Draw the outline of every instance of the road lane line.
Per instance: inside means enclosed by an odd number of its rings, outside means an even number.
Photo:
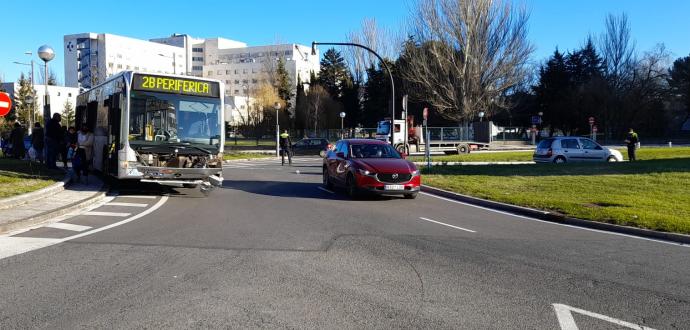
[[[472,233],[476,233],[476,231],[460,227],[452,225],[438,221],[431,219],[423,217],[418,217],[422,220],[428,221],[434,223],[449,227],[465,231]]]
[[[558,318],[559,324],[562,330],[578,330],[579,328],[576,323],[572,314],[572,312],[584,315],[631,329],[642,330],[655,330],[655,329],[621,320],[605,315],[588,311],[570,306],[567,305],[554,303],[553,306]]]
[[[612,232],[590,228],[582,227],[554,222],[547,221],[502,211],[458,201],[424,192],[420,192],[421,194],[449,202],[463,205],[509,216],[542,223],[546,224],[562,226],[582,230],[612,235],[620,236],[637,239],[644,240],[682,247],[690,248],[690,245],[679,243],[631,235],[620,233]]]
[[[118,198],[127,198],[144,199],[156,199],[156,196],[137,195],[136,195],[119,195]]]
[[[115,217],[126,217],[130,215],[131,215],[131,213],[111,212],[91,211],[90,212],[86,212],[82,214],[85,215],[98,216]]]
[[[117,202],[110,202],[105,204],[106,205],[113,206],[117,206],[136,207],[141,207],[141,208],[149,206],[147,205],[149,204],[139,203],[135,203]]]
[[[318,189],[326,192],[331,194],[335,194],[336,193],[332,191],[322,187],[317,187]]]
[[[82,232],[86,230],[92,229],[92,227],[90,226],[79,225],[67,223],[59,222],[48,224],[42,227],[54,228],[71,231]]]

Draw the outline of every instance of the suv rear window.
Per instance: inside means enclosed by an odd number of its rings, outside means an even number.
[[[551,148],[552,144],[554,140],[555,139],[545,139],[540,142],[537,147],[538,148],[542,149]]]

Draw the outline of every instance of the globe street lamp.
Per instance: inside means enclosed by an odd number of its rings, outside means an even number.
[[[344,118],[346,117],[346,113],[341,111],[339,115],[341,119],[341,139],[345,138],[344,137]]]
[[[55,56],[54,50],[48,45],[42,45],[37,51],[39,58],[44,61],[45,65],[44,78],[45,89],[43,114],[44,120],[44,126],[47,130],[48,125],[51,115],[50,103],[49,99],[48,86],[49,71],[48,66],[48,62],[52,60]],[[47,134],[44,134],[44,145],[48,146],[48,138]],[[44,155],[44,159],[47,159],[47,153],[49,148],[43,148]],[[53,162],[52,166],[56,165]]]
[[[279,146],[280,140],[279,117],[279,111],[281,107],[281,106],[279,102],[274,102],[274,107],[276,111],[276,156],[279,156],[280,150],[280,144]]]
[[[482,111],[478,113],[479,119],[480,117],[480,122],[482,122],[484,115],[485,117],[485,112]]]

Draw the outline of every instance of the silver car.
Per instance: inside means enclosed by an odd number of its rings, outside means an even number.
[[[563,136],[549,138],[542,140],[538,145],[533,156],[533,161],[541,163],[555,163],[578,162],[614,162],[623,161],[623,156],[618,150],[607,148],[588,138],[583,137]]]

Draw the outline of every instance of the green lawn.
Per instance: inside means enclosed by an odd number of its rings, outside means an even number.
[[[631,163],[565,164],[557,166],[553,164],[474,166],[437,166],[432,168],[432,172],[424,175],[424,184],[482,198],[556,212],[574,217],[656,230],[690,234],[690,158],[648,160]],[[663,152],[649,151],[648,157],[664,157],[669,155]]]
[[[241,147],[262,146],[275,146],[276,144],[275,139],[259,140],[259,142],[257,146],[257,141],[254,139],[238,139],[236,144],[234,139],[232,138],[226,138],[225,145],[225,146],[230,147],[237,146]]]
[[[532,157],[533,151],[513,151],[509,152],[484,152],[465,154],[448,155],[432,156],[432,161],[437,162],[485,162],[508,161],[532,161]],[[672,148],[664,147],[643,147],[637,150],[637,158],[640,160],[665,159],[690,157],[690,147],[676,147]],[[409,159],[415,161],[424,161],[424,157],[418,156],[414,156]],[[627,161],[628,158],[626,148],[619,149]]]
[[[223,155],[224,160],[240,160],[244,159],[263,158],[268,158],[276,156],[274,154],[270,154],[248,153],[224,153],[224,157]]]
[[[64,172],[57,170],[49,170],[37,163],[32,163],[28,161],[23,161],[5,158],[0,158],[0,199],[33,191],[46,187],[64,178]]]

